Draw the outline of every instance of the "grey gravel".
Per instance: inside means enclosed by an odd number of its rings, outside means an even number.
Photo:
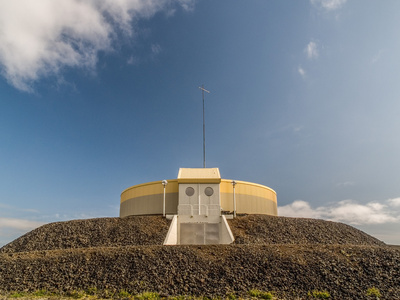
[[[68,221],[64,222],[57,222],[44,225],[24,235],[10,243],[0,248],[0,252],[10,253],[43,250],[50,250],[76,248],[103,247],[109,247],[133,245],[162,245],[169,228],[170,221],[160,216],[131,216],[123,218],[100,218]]]
[[[85,290],[95,287],[100,291],[115,291],[126,290],[133,294],[149,291],[157,292],[163,295],[225,296],[231,294],[244,297],[250,289],[273,291],[279,299],[310,299],[307,295],[311,290],[328,291],[333,299],[372,299],[365,294],[368,288],[374,287],[380,290],[383,299],[400,299],[400,251],[386,246],[383,242],[347,225],[319,220],[249,215],[228,221],[237,240],[235,244],[202,246],[161,246],[168,227],[168,221],[158,216],[81,220],[48,224],[29,233],[0,249],[0,294],[12,291],[33,291],[41,289],[62,293],[74,290]]]

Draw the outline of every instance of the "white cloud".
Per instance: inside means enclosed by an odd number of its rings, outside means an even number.
[[[132,26],[139,18],[149,18],[157,12],[163,10],[169,10],[175,2],[187,10],[193,9],[194,0],[89,0],[85,1],[77,0],[42,0],[38,1],[22,0],[0,0],[0,67],[2,75],[15,87],[24,91],[33,91],[33,84],[42,77],[49,76],[57,76],[65,67],[94,69],[99,51],[111,51],[113,42],[120,30],[128,36],[135,32]]]
[[[27,219],[13,218],[6,218],[0,217],[0,247],[8,243],[22,235],[36,228],[45,224],[44,222],[32,221]]]
[[[0,229],[6,228],[10,228],[18,230],[26,231],[31,230],[40,226],[44,224],[45,223],[40,222],[27,220],[23,219],[9,218],[0,218]]]
[[[318,6],[324,9],[329,11],[336,10],[342,7],[347,1],[348,0],[310,0],[311,4]]]
[[[328,208],[327,215],[329,219],[336,221],[344,222],[356,225],[367,224],[382,224],[390,222],[396,222],[397,220],[387,208],[387,206],[377,203],[359,204],[352,201],[340,201],[336,207],[332,207]]]
[[[0,208],[2,208],[4,213],[4,211],[14,211],[30,213],[39,213],[39,210],[30,208],[20,208],[9,205],[8,204],[0,203]]]
[[[179,3],[185,10],[190,11],[194,10],[195,2],[195,0],[178,0]]]
[[[300,66],[298,68],[298,72],[304,79],[306,75],[306,74],[305,70]]]
[[[317,44],[315,42],[311,41],[307,46],[305,49],[305,51],[307,55],[308,59],[312,59],[317,58],[319,54]]]
[[[365,204],[360,204],[351,200],[345,200],[329,206],[321,206],[317,208],[312,208],[308,202],[299,200],[295,201],[291,204],[277,208],[279,211],[279,215],[293,217],[297,217],[320,218],[338,222],[342,222],[354,225],[376,224],[395,223],[400,223],[400,198],[386,200],[385,203],[372,202]]]
[[[400,198],[395,198],[393,199],[389,199],[388,201],[389,205],[393,207],[400,208]]]
[[[294,217],[315,218],[322,218],[322,217],[321,213],[317,210],[312,209],[308,202],[300,200],[296,200],[291,204],[284,206],[279,207],[278,210],[278,214],[282,216]]]

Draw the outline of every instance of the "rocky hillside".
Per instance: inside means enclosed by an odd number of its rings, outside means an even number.
[[[77,248],[129,246],[142,245],[162,245],[169,228],[170,221],[160,216],[132,216],[123,218],[103,218],[51,223],[40,227],[26,234],[0,249],[0,253],[3,252],[7,253]],[[246,215],[228,221],[235,238],[235,244],[335,244],[383,246],[384,243],[363,232],[345,224],[313,219],[280,217],[261,215]]]
[[[55,223],[43,226],[29,233],[0,249],[0,294],[8,291],[23,290],[32,291],[43,289],[63,293],[74,290],[87,290],[95,288],[102,293],[124,290],[137,294],[146,291],[158,292],[163,295],[190,295],[216,297],[248,296],[248,291],[254,289],[273,292],[277,299],[312,299],[309,293],[315,290],[329,292],[331,299],[377,299],[367,295],[367,289],[374,287],[383,295],[380,299],[400,299],[400,251],[390,248],[373,237],[346,225],[318,220],[248,215],[229,221],[237,244],[201,246],[161,246],[168,228],[168,221],[157,216],[84,220]]]
[[[364,245],[383,246],[384,243],[373,237],[353,227],[340,223],[314,219],[281,217],[261,215],[247,215],[228,221],[235,238],[235,244],[329,244]]]
[[[4,252],[8,253],[47,250],[78,248],[101,247],[112,247],[132,245],[162,245],[169,228],[170,221],[160,216],[132,216],[124,218],[103,218],[79,220],[75,220],[64,222],[57,222],[44,225],[26,234],[1,248],[0,253]]]

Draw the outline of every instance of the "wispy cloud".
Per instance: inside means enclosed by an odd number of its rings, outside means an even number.
[[[54,222],[67,221],[77,219],[83,219],[118,216],[119,212],[119,206],[113,205],[97,210],[93,210],[88,212],[59,213],[55,213],[48,215],[40,213],[38,210],[32,209],[22,209],[0,203],[0,247],[3,245],[8,243],[22,235],[44,224]]]
[[[32,92],[34,83],[43,77],[50,76],[58,76],[66,68],[81,68],[93,70],[97,62],[98,53],[102,51],[111,51],[113,47],[113,42],[121,32],[125,35],[131,36],[135,31],[134,24],[141,18],[149,18],[159,11],[167,12],[178,4],[186,10],[193,10],[194,0],[151,0],[147,1],[113,0],[90,0],[86,1],[74,0],[43,0],[39,1],[21,0],[0,0],[0,66],[1,74],[16,88],[25,91]]]
[[[292,137],[299,137],[303,135],[306,127],[303,125],[294,123],[290,123],[283,126],[276,128],[275,129],[266,131],[265,134],[268,138],[276,138],[289,135]]]
[[[2,208],[4,213],[5,210],[9,210],[21,212],[34,213],[39,213],[39,210],[31,208],[20,208],[9,205],[8,204],[0,203],[0,208]]]
[[[30,208],[21,208],[14,206],[2,203],[0,203],[0,247],[25,233],[42,225],[47,223],[40,218],[40,211],[36,209]]]
[[[31,230],[40,226],[44,224],[43,222],[40,222],[23,219],[9,218],[1,218],[0,216],[0,229],[7,228],[8,228],[25,231]]]
[[[395,198],[393,199],[389,199],[388,201],[390,206],[398,208],[400,208],[400,198]]]
[[[195,0],[178,0],[178,2],[185,10],[189,11],[193,11],[194,9],[195,4]]]
[[[152,44],[146,56],[140,57],[136,56],[133,53],[127,60],[127,64],[136,66],[143,63],[156,59],[158,55],[162,52],[162,47],[158,44]]]
[[[279,215],[294,217],[298,217],[319,218],[333,221],[342,222],[354,225],[379,224],[392,223],[400,223],[400,198],[387,200],[382,203],[376,202],[372,202],[365,204],[361,204],[351,200],[344,200],[329,206],[321,206],[313,209],[308,202],[300,200],[295,201],[288,205],[279,207]]]
[[[346,182],[342,182],[336,183],[337,188],[338,187],[347,187],[354,186],[355,184],[355,182],[349,181],[344,181]]]
[[[298,73],[302,76],[301,77],[305,78],[306,76],[306,71],[301,67],[303,66],[298,66],[298,70],[297,68]]]
[[[154,59],[162,52],[162,47],[158,44],[152,44],[151,47],[151,58]]]
[[[336,10],[342,7],[347,1],[348,0],[310,0],[311,4],[322,8],[328,11],[331,11]]]
[[[45,222],[33,221],[28,219],[18,218],[6,218],[0,217],[0,247],[10,242],[20,236],[36,228],[45,224]]]
[[[312,41],[306,46],[305,50],[306,56],[307,54],[308,59],[314,59],[318,57],[319,55],[318,47],[316,43]]]
[[[132,55],[132,56],[129,57],[127,61],[127,64],[132,65],[139,65],[140,61],[138,58]]]
[[[152,44],[151,46],[151,50],[154,55],[158,55],[157,54],[161,53],[162,49],[160,45],[158,44]]]
[[[379,52],[372,58],[371,63],[374,64],[381,60],[382,57],[384,52],[383,50],[379,50]]]

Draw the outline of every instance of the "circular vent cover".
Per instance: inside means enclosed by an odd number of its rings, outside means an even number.
[[[204,192],[205,194],[205,195],[209,196],[209,197],[213,195],[214,191],[211,187],[207,187]]]
[[[195,191],[192,187],[187,187],[185,192],[188,197],[189,195],[189,197],[194,195]]]

